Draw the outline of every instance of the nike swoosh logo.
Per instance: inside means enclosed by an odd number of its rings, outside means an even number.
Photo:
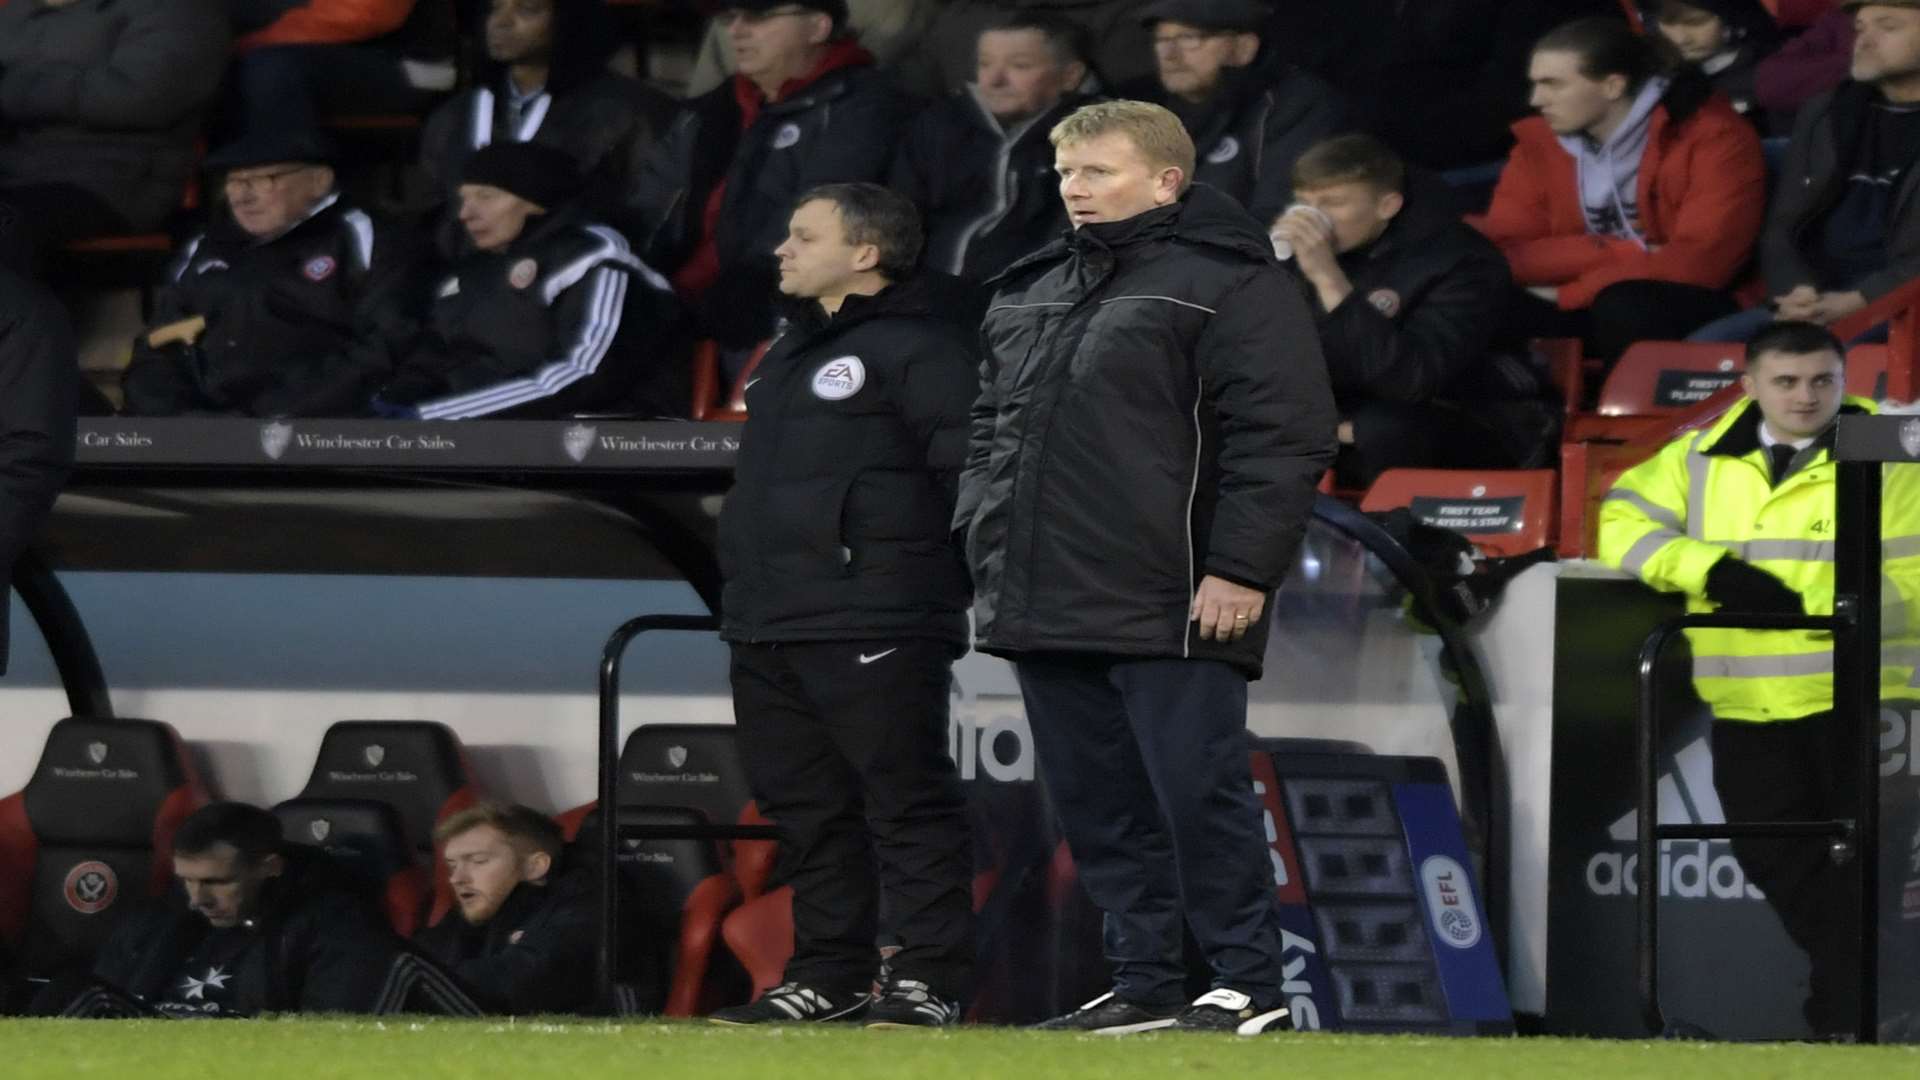
[[[859,664],[864,665],[870,664],[883,658],[897,651],[896,647],[871,655],[861,654],[858,658]]]

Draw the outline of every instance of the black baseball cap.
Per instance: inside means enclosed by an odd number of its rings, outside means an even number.
[[[1254,0],[1161,0],[1141,11],[1140,20],[1142,26],[1151,27],[1161,21],[1172,21],[1208,30],[1242,32],[1260,32],[1271,15],[1266,6]]]

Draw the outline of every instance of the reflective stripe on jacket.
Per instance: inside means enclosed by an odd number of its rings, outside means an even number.
[[[1602,561],[1632,573],[1657,590],[1685,593],[1690,614],[1718,610],[1705,596],[1708,571],[1728,553],[1774,575],[1803,596],[1807,613],[1826,616],[1834,610],[1835,474],[1832,431],[1798,454],[1788,476],[1777,487],[1771,484],[1767,455],[1758,438],[1759,410],[1744,400],[1711,428],[1683,436],[1622,476],[1602,501],[1598,553]],[[1799,718],[1832,708],[1832,636],[1824,631],[1689,630],[1695,688],[1718,718],[1758,722]],[[1882,674],[1884,694],[1902,692],[1914,676],[1915,643],[1905,608],[1920,577],[1920,479],[1913,466],[1890,466],[1883,506],[1882,602],[1886,644]],[[1849,397],[1842,413],[1874,412],[1872,402]]]

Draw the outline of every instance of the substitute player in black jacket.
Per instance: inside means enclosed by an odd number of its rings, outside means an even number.
[[[371,404],[375,414],[410,418],[553,418],[586,411],[685,416],[690,398],[684,317],[668,283],[634,257],[622,235],[576,208],[582,181],[569,155],[537,143],[498,143],[480,150],[467,160],[460,189],[460,220],[467,249],[437,286],[424,329]]]
[[[976,382],[968,328],[940,314],[953,310],[957,283],[910,277],[923,239],[912,203],[874,184],[820,187],[802,197],[779,255],[783,293],[811,302],[766,355],[746,393],[749,415],[719,531],[724,584],[722,637],[732,644],[732,681],[742,759],[761,809],[782,828],[781,856],[793,893],[795,949],[782,984],[755,1003],[714,1014],[722,1024],[866,1017],[872,1025],[943,1025],[956,1020],[972,979],[971,854],[963,794],[946,748],[951,662],[965,650],[967,584],[947,530]],[[869,1008],[868,988],[879,966],[875,943],[883,890],[890,929],[902,940],[883,993]]]
[[[208,160],[210,169],[223,170],[226,201],[203,234],[192,237],[178,253],[156,298],[150,330],[139,338],[123,380],[126,412],[138,415],[357,416],[371,391],[391,370],[396,352],[416,326],[424,249],[402,230],[356,206],[336,189],[327,147],[313,134],[275,131],[223,149]]]
[[[174,836],[174,868],[185,895],[129,916],[101,948],[93,971],[100,984],[71,1003],[67,1015],[120,1015],[127,997],[153,1011],[180,1018],[252,1016],[270,1012],[372,1012],[397,946],[388,929],[325,853],[310,847],[282,843],[279,819],[259,807],[226,802],[209,804],[187,817]]]
[[[1267,635],[1266,602],[1291,567],[1320,478],[1332,457],[1336,417],[1310,315],[1297,287],[1277,268],[1262,225],[1215,188],[1188,184],[1194,144],[1173,113],[1149,103],[1122,101],[1087,105],[1053,129],[1056,165],[1074,234],[1008,269],[982,327],[987,354],[954,528],[964,530],[975,590],[975,645],[1014,660],[1043,776],[1087,892],[1106,914],[1106,954],[1114,969],[1114,992],[1048,1024],[1070,1030],[1122,1032],[1168,1026],[1260,1032],[1285,1016],[1280,933],[1260,809],[1252,790],[1245,739],[1247,681],[1260,673]],[[1214,990],[1184,1008],[1183,924],[1190,927],[1214,972]]]

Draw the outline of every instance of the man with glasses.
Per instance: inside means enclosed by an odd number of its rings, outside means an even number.
[[[1312,145],[1338,132],[1344,125],[1343,107],[1334,91],[1317,77],[1261,55],[1260,27],[1269,16],[1266,6],[1253,0],[1163,0],[1144,10],[1142,20],[1152,35],[1158,80],[1129,95],[1165,106],[1183,121],[1197,148],[1198,158],[1194,181],[1220,188],[1265,224],[1274,224],[1290,201],[1292,168],[1296,159]]]
[[[336,189],[328,149],[316,134],[278,130],[230,145],[209,156],[208,168],[223,173],[222,198],[205,232],[186,241],[156,295],[151,326],[138,340],[123,381],[126,413],[140,415],[326,416],[356,414],[392,365],[396,344],[411,332],[422,278],[420,248],[405,233],[351,204]]]
[[[647,160],[634,195],[635,208],[651,235],[642,257],[668,274],[678,292],[696,307],[704,333],[720,341],[729,377],[755,345],[774,334],[777,267],[773,253],[785,236],[789,211],[801,193],[826,182],[883,181],[910,103],[874,68],[872,56],[848,33],[845,0],[735,0],[716,16],[729,35],[739,72],[724,85],[689,102]]]

